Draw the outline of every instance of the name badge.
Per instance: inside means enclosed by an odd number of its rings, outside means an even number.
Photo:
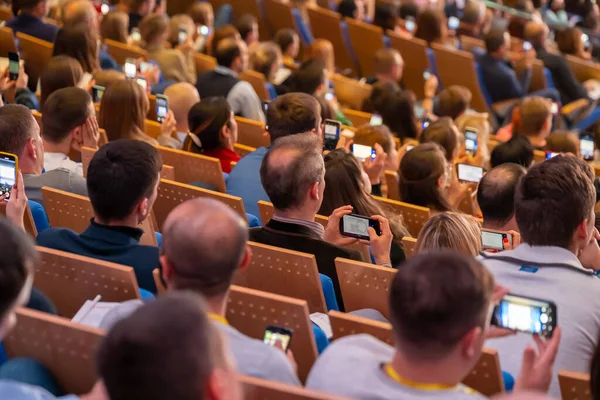
[[[538,269],[537,267],[525,266],[521,266],[520,271],[525,272],[531,273],[535,273],[539,270]]]

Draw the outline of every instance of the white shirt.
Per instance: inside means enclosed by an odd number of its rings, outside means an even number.
[[[54,170],[59,168],[63,168],[68,170],[72,172],[83,176],[83,168],[81,163],[78,163],[72,160],[66,155],[62,153],[44,152],[44,167],[45,171],[49,171]]]

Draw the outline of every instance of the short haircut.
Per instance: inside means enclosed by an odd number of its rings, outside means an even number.
[[[250,14],[243,14],[239,19],[236,25],[235,25],[240,34],[242,40],[246,40],[248,35],[253,31],[253,25],[258,23],[257,19],[254,15]]]
[[[574,155],[579,155],[580,151],[579,147],[580,145],[579,139],[575,133],[568,131],[556,131],[551,134],[547,137],[546,143],[545,150],[558,153],[570,153]]]
[[[469,107],[472,99],[472,95],[469,89],[463,86],[454,85],[447,88],[440,93],[438,106],[437,115],[441,117],[450,117],[451,119],[455,119],[466,111]]]
[[[354,137],[354,143],[374,147],[375,144],[379,144],[387,154],[391,153],[394,149],[396,145],[394,137],[389,129],[386,125],[373,126],[367,123],[359,127],[356,131]]]
[[[322,153],[322,144],[317,135],[310,133],[287,136],[277,140],[264,157],[260,170],[261,182],[275,209],[282,210],[294,209],[301,206],[310,187],[315,183],[323,181],[324,163]]]
[[[325,65],[323,61],[315,58],[303,62],[297,70],[293,72],[289,79],[290,79],[292,92],[299,92],[314,95],[321,84],[322,85],[325,81]]]
[[[318,102],[313,96],[302,93],[289,93],[278,97],[274,100],[270,102],[266,115],[266,125],[271,139],[271,143],[284,136],[293,135],[319,129],[320,122],[320,107]]]
[[[51,143],[61,143],[65,138],[69,136],[70,132],[77,127],[83,125],[93,112],[92,99],[88,92],[78,87],[67,87],[56,91],[49,96],[44,104],[42,111],[42,123],[44,127],[43,134],[44,139]]]
[[[156,41],[162,35],[169,30],[169,21],[167,17],[163,15],[159,14],[148,14],[140,21],[139,26],[140,33],[143,40],[147,43],[152,43]]]
[[[207,317],[208,308],[201,296],[188,292],[181,293],[169,293],[141,307],[127,318],[118,322],[108,333],[99,346],[96,359],[97,370],[111,400],[123,400],[135,398],[154,399],[164,399],[169,398],[185,400],[191,400],[203,398],[204,391],[214,370],[227,364],[223,342],[216,328]]]
[[[139,202],[144,198],[150,198],[157,182],[162,167],[162,163],[158,150],[149,144],[138,140],[123,139],[108,143],[101,147],[94,155],[89,166],[87,176],[87,187],[90,200],[95,213],[103,222],[122,220],[131,214]]]
[[[407,17],[411,17],[415,20],[418,16],[419,12],[419,8],[417,4],[412,0],[408,0],[410,1],[403,2],[400,6],[398,12],[399,18],[403,19],[407,19]]]
[[[522,165],[511,163],[506,163],[494,168],[483,176],[479,184],[477,192],[477,201],[483,215],[484,221],[502,225],[506,224],[514,215],[515,211],[515,200],[514,200],[516,188],[519,179],[526,174],[526,170]]]
[[[396,344],[403,356],[410,361],[439,360],[449,355],[468,331],[476,327],[484,329],[489,310],[490,301],[494,286],[494,279],[488,270],[473,257],[447,251],[425,252],[410,258],[400,267],[391,284],[390,303],[390,313]]]
[[[8,104],[0,108],[0,151],[15,154],[20,157],[29,139],[33,137],[37,124],[30,111],[27,107],[20,105]]]
[[[260,42],[253,47],[249,57],[249,65],[250,69],[262,73],[267,81],[270,81],[273,73],[273,67],[277,62],[281,63],[282,57],[281,51],[275,42]]]
[[[357,10],[357,7],[355,3],[355,0],[341,0],[338,5],[337,12],[343,17],[354,18],[354,16]]]
[[[501,29],[492,29],[485,37],[485,43],[486,49],[488,54],[497,52],[501,46],[505,44],[505,37],[506,31]]]
[[[592,217],[596,194],[593,183],[594,176],[592,170],[588,164],[574,157],[566,156],[558,156],[531,167],[526,175],[519,181],[515,196],[515,217],[524,243],[534,246],[555,246],[569,249],[574,232],[583,221]]]
[[[222,40],[217,44],[216,49],[215,57],[219,66],[223,66],[229,68],[231,67],[235,59],[241,56],[241,50],[238,41],[234,38],[229,37]]]
[[[0,321],[4,319],[5,315],[14,305],[26,282],[28,277],[33,273],[35,265],[39,259],[34,243],[22,229],[18,228],[3,216],[0,216],[0,235],[2,239],[0,242],[0,251],[2,255],[2,263],[0,263]]]
[[[428,219],[419,233],[415,250],[415,254],[424,251],[441,250],[446,249],[474,257],[478,255],[482,247],[481,242],[481,232],[480,227],[476,219],[469,215],[457,213],[440,213]]]
[[[527,135],[535,135],[539,133],[552,114],[550,101],[544,98],[537,96],[531,96],[524,99],[519,106],[521,122],[520,128],[520,133]]]
[[[229,24],[216,29],[215,29],[211,46],[211,54],[216,58],[217,48],[221,41],[227,38],[231,38],[237,40],[241,40],[241,37],[237,29],[234,25]]]
[[[518,134],[514,134],[512,138],[507,142],[498,144],[491,153],[490,163],[493,168],[505,163],[514,163],[522,166],[528,169],[531,165],[533,160],[533,154],[534,152],[533,147],[528,139],[522,135]]]
[[[458,144],[459,139],[457,133],[456,128],[451,118],[447,117],[441,117],[436,121],[432,122],[422,133],[419,139],[419,143],[436,143],[444,150],[445,154],[446,160],[451,161]]]
[[[282,52],[285,53],[289,47],[293,44],[294,40],[297,36],[296,32],[292,29],[288,28],[284,28],[279,30],[276,34],[274,38],[274,42],[278,44]]]
[[[376,51],[374,57],[374,61],[375,73],[380,74],[389,74],[396,63],[396,58],[401,56],[397,50],[388,48],[383,48]]]
[[[225,204],[213,199],[196,198],[188,201],[176,207],[169,215],[163,229],[163,242],[162,251],[173,271],[169,284],[176,290],[192,290],[198,292],[207,298],[223,295],[228,290],[244,256],[248,237],[248,229],[247,224],[238,214]]]
[[[441,39],[442,35],[442,26],[445,22],[445,17],[440,10],[425,10],[418,15],[417,22],[417,28],[415,33],[415,37],[424,40],[428,43],[434,42]]]
[[[462,22],[470,24],[477,24],[485,15],[485,10],[484,5],[477,1],[468,1],[465,5],[463,9],[463,15],[461,19]]]

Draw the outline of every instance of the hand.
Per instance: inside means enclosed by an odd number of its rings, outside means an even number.
[[[186,54],[193,50],[193,43],[192,38],[188,36],[188,38],[181,44],[175,48]]]
[[[424,93],[426,98],[434,98],[438,87],[438,80],[436,76],[432,74],[429,79],[426,80],[424,86]]]
[[[24,67],[20,67],[19,73],[18,77],[16,81],[16,88],[19,89],[26,88],[28,83],[28,75],[24,72]]]
[[[297,375],[297,364],[295,360],[295,358],[291,349],[288,349],[286,352],[286,356],[292,367],[292,368],[296,375]]]
[[[506,238],[503,244],[504,251],[505,250],[512,250],[516,248],[520,245],[521,241],[521,238],[520,233],[513,230],[506,232],[511,235],[512,239],[512,245]]]
[[[91,93],[92,89],[93,88],[95,84],[95,80],[93,79],[91,79],[85,87],[82,88],[89,93]]]
[[[368,227],[369,241],[362,241],[360,242],[369,245],[376,264],[381,265],[387,263],[391,263],[390,254],[393,237],[389,224],[389,221],[385,218],[379,215],[370,216],[370,218],[378,220],[380,225],[381,236],[377,235],[373,227]]]
[[[172,110],[169,110],[166,116],[161,125],[161,135],[169,136],[169,138],[172,134],[172,133],[176,126],[176,121],[173,114]]]
[[[353,209],[352,206],[346,205],[348,206],[343,206],[334,210],[330,216],[327,225],[325,229],[324,237],[324,241],[337,246],[345,246],[353,244],[359,241],[358,239],[349,237],[342,236],[339,230],[340,221],[343,216],[351,214]]]
[[[160,78],[160,70],[158,66],[154,65],[153,65],[149,67],[144,72],[139,74],[145,78],[147,82],[149,87],[150,87],[157,84]]]
[[[24,229],[24,216],[25,210],[28,204],[28,200],[24,188],[23,176],[20,171],[17,171],[17,182],[12,188],[10,194],[10,199],[6,203],[6,217],[14,224]],[[4,201],[8,195],[5,194],[0,197],[0,201]]]
[[[452,168],[452,177],[451,182],[447,190],[447,196],[449,204],[454,208],[457,209],[466,195],[468,195],[471,186],[461,184],[459,180],[457,175],[456,168]]]
[[[491,325],[486,333],[486,339],[496,338],[508,336],[517,334],[512,330]],[[499,285],[495,285],[493,293],[490,302],[494,308],[500,302],[505,295],[509,294],[509,290]]]
[[[82,133],[82,142],[84,147],[88,147],[90,148],[97,149],[100,136],[98,123],[96,117],[92,114],[85,122],[83,126]]]
[[[354,142],[353,139],[348,138],[343,135],[340,135],[338,142],[336,146],[336,150],[339,149],[344,149],[346,152],[351,153],[352,146]]]
[[[482,146],[478,144],[475,154],[469,153],[471,154],[467,154],[467,158],[466,163],[473,166],[483,167],[484,163],[483,153]]]
[[[385,164],[387,157],[387,155],[382,148],[377,142],[374,147],[376,154],[375,160],[371,161],[371,157],[369,157],[364,161],[363,166],[365,171],[369,177],[371,184],[379,184],[381,180],[381,175],[385,168]]]
[[[598,240],[600,239],[600,234],[598,229],[594,228],[590,240],[584,248],[579,250],[577,256],[581,263],[584,268],[593,270],[595,271],[600,270],[600,248],[598,244]]]
[[[561,338],[561,330],[558,326],[550,339],[543,339],[536,335],[532,336],[538,349],[538,354],[530,344],[524,349],[521,371],[515,384],[514,391],[532,390],[546,393],[551,383],[553,374],[553,367],[558,350]]]

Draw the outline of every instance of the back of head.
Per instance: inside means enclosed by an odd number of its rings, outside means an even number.
[[[528,244],[535,246],[556,246],[566,248],[570,247],[576,228],[585,220],[594,219],[593,211],[596,195],[593,183],[593,172],[589,165],[583,161],[571,156],[558,156],[531,167],[523,178],[518,182],[515,198],[515,216],[523,241]]]
[[[390,298],[390,311],[396,346],[405,358],[410,362],[433,362],[444,359],[454,350],[464,336],[474,328],[480,327],[484,331],[489,309],[489,305],[494,286],[493,278],[486,268],[471,256],[463,255],[453,252],[442,251],[422,253],[410,258],[399,269],[392,283]],[[477,359],[475,355],[473,362]]]
[[[44,127],[43,137],[47,142],[58,144],[63,142],[69,135],[73,129],[84,124],[87,119],[94,113],[92,99],[88,92],[78,87],[67,87],[56,91],[49,96],[44,104],[42,111],[42,123]]]
[[[235,59],[241,56],[241,51],[238,39],[233,38],[229,37],[220,41],[216,48],[215,57],[219,66],[230,68],[232,65]]]
[[[148,14],[140,21],[139,26],[140,33],[143,41],[147,44],[153,44],[162,38],[163,34],[168,31],[169,27],[169,21],[167,17],[163,15],[159,14]]]
[[[200,101],[200,96],[195,86],[186,82],[180,82],[169,86],[165,89],[164,94],[169,98],[169,107],[173,112],[176,121],[186,121],[188,118],[188,114],[193,105]]]
[[[100,34],[104,39],[108,39],[123,43],[127,43],[128,35],[129,16],[125,13],[121,11],[111,11],[102,18],[100,29]]]
[[[75,59],[71,57],[63,55],[52,57],[42,72],[40,79],[41,95],[40,106],[43,107],[44,103],[50,94],[59,89],[67,87],[77,86],[82,79],[83,75],[83,71],[80,63]]]
[[[447,249],[469,256],[476,257],[481,249],[481,231],[478,223],[472,216],[458,213],[441,213],[432,217],[425,223],[418,236],[415,252],[432,251]]]
[[[172,47],[175,48],[179,45],[179,31],[184,30],[192,37],[195,30],[195,26],[193,20],[189,15],[185,14],[178,14],[171,16],[168,20],[169,24],[168,29],[169,33],[167,41],[171,43]]]
[[[320,107],[318,102],[313,96],[302,93],[289,93],[278,97],[270,103],[266,115],[266,124],[271,140],[271,144],[281,137],[302,133],[309,132],[314,130],[319,131],[321,122],[320,115]]]
[[[323,184],[324,161],[322,155],[322,144],[318,137],[312,133],[301,134],[282,137],[275,141],[263,159],[260,171],[262,185],[276,210],[287,210],[301,208],[309,190],[315,183]]]
[[[64,27],[59,30],[55,39],[53,51],[53,56],[64,55],[71,57],[79,61],[84,72],[92,73],[100,68],[98,58],[98,47],[96,38],[91,30],[85,25],[78,25],[71,27]]]
[[[263,42],[255,45],[251,50],[249,58],[249,68],[255,71],[262,73],[267,81],[271,81],[273,75],[276,71],[275,66],[280,68],[282,61],[282,53],[276,43],[272,42]]]
[[[437,115],[441,117],[449,117],[454,120],[459,116],[467,111],[471,103],[472,95],[469,89],[463,86],[454,85],[447,88],[440,93]]]
[[[410,17],[414,19],[412,20],[416,20],[419,14],[419,8],[417,4],[412,0],[408,0],[410,1],[403,2],[400,7],[398,13],[400,18],[403,19],[407,19],[407,17]]]
[[[458,145],[458,137],[457,130],[451,118],[447,117],[442,117],[430,124],[421,134],[419,141],[421,143],[435,143],[441,147],[445,152],[446,161],[452,161],[455,156],[455,152]]]
[[[217,49],[221,41],[225,39],[229,38],[237,40],[241,40],[241,36],[236,28],[232,25],[226,25],[215,30],[211,46],[211,54],[216,57],[217,53]]]
[[[415,33],[415,37],[424,40],[428,43],[434,42],[440,40],[442,36],[442,24],[445,24],[443,15],[438,10],[426,10],[420,13],[417,22],[417,28]]]
[[[276,34],[273,40],[280,48],[284,54],[293,43],[297,35],[294,30],[289,28],[285,28],[279,30]]]
[[[497,145],[492,152],[490,161],[492,168],[494,168],[505,163],[514,163],[522,166],[528,169],[531,165],[533,160],[533,147],[527,138],[519,134],[515,134],[509,141]]]
[[[378,3],[375,7],[375,13],[373,21],[373,25],[380,27],[384,30],[393,29],[396,23],[397,17],[397,10],[394,4],[387,3]]]
[[[257,19],[254,15],[250,14],[245,14],[240,17],[235,25],[240,34],[242,40],[246,41],[249,34],[252,33],[254,25],[258,23]]]
[[[204,25],[212,28],[214,19],[214,14],[213,9],[211,4],[207,2],[194,2],[190,7],[188,11],[188,15],[192,17],[194,24],[200,25]]]
[[[465,4],[463,11],[463,15],[460,21],[468,24],[475,25],[481,22],[485,15],[485,6],[477,1],[470,1]]]
[[[416,139],[418,134],[415,122],[414,108],[415,102],[415,97],[413,92],[409,90],[396,91],[395,89],[383,94],[383,96],[375,101],[376,110],[375,111],[381,115],[383,123],[388,126],[391,131],[402,140],[406,138]],[[394,84],[388,83],[384,85],[394,87]]]
[[[90,27],[96,27],[97,13],[92,3],[86,0],[76,0],[68,3],[63,7],[62,18],[63,26],[71,26],[71,27],[82,24]]]
[[[182,293],[170,293],[141,307],[127,318],[117,323],[109,332],[99,347],[97,355],[97,370],[106,388],[111,400],[122,400],[136,398],[142,398],[152,400],[171,398],[190,400],[204,399],[211,382],[211,376],[216,369],[223,368],[229,369],[224,344],[215,326],[211,323],[206,314],[208,310],[201,296],[187,292]]]
[[[188,126],[193,138],[191,142],[191,151],[198,153],[203,149],[208,150],[219,148],[224,146],[221,142],[221,131],[226,124],[230,128],[231,109],[228,103],[224,97],[208,97],[197,103],[190,109],[188,117]]]
[[[0,108],[0,151],[15,154],[20,157],[27,143],[35,134],[36,129],[39,130],[30,110],[26,106],[8,104]]]
[[[338,5],[337,12],[343,17],[354,18],[355,14],[357,10],[357,7],[354,0],[342,0]]]
[[[151,145],[141,141],[124,139],[108,143],[101,147],[94,155],[89,166],[87,176],[87,187],[90,200],[96,216],[103,222],[120,221],[131,215],[138,203],[145,198],[151,198],[156,187],[162,166],[162,162],[158,151]]]
[[[101,100],[98,121],[100,127],[106,130],[107,136],[109,141],[126,138],[132,138],[137,133],[144,132],[144,122],[149,106],[148,99],[145,92],[141,86],[137,84],[135,80],[120,80],[114,82],[107,87]],[[119,114],[119,118],[114,117]]]
[[[519,179],[526,174],[526,170],[522,165],[511,163],[505,163],[494,168],[484,175],[479,184],[477,192],[477,201],[482,213],[486,225],[489,224],[497,226],[503,226],[514,216],[515,210],[515,203],[514,199],[516,187]]]
[[[325,39],[315,39],[312,43],[309,50],[309,57],[315,59],[320,60],[323,64],[328,73],[335,73],[335,64],[333,44],[329,40]]]
[[[549,135],[546,141],[546,145],[545,150],[557,153],[570,153],[578,157],[580,153],[580,147],[579,138],[573,133],[569,131],[556,131]]]
[[[436,143],[428,143],[417,146],[403,156],[400,164],[399,175],[399,189],[401,201],[424,207],[429,207],[438,211],[450,211],[451,208],[444,196],[440,192],[438,185],[439,180],[446,172],[446,163],[444,157],[443,151]]]
[[[524,32],[524,39],[530,42],[534,48],[534,49],[538,50],[543,47],[545,38],[546,30],[544,24],[540,22],[534,21],[530,21],[525,25]]]
[[[163,229],[163,254],[172,272],[168,282],[169,286],[177,290],[193,290],[208,298],[223,296],[228,290],[235,273],[240,266],[245,253],[248,236],[248,228],[246,222],[232,209],[221,202],[211,199],[196,198],[185,202],[176,207],[168,216]]]
[[[501,29],[491,29],[485,36],[485,44],[487,53],[490,54],[494,53],[499,50],[501,46],[505,45],[505,36],[507,32]]]
[[[531,96],[525,98],[521,103],[519,107],[521,120],[520,131],[523,134],[527,136],[537,135],[544,128],[544,124],[551,122],[549,120],[552,116],[550,100],[537,96]]]
[[[366,124],[359,127],[356,131],[354,137],[354,144],[366,145],[373,148],[375,144],[379,144],[383,149],[385,153],[389,154],[392,152],[396,145],[394,138],[389,129],[386,125],[373,126],[369,124]]]
[[[396,64],[397,57],[401,57],[400,53],[396,49],[383,48],[375,51],[374,59],[375,73],[383,75],[390,74],[392,69]]]
[[[293,72],[290,78],[290,91],[304,93],[311,95],[315,94],[321,85],[323,85],[325,81],[325,65],[320,59],[309,59],[301,64],[297,70]]]
[[[581,40],[582,31],[576,28],[569,27],[559,30],[557,30],[555,40],[559,50],[561,53],[568,54],[577,55],[579,51],[579,44]]]

